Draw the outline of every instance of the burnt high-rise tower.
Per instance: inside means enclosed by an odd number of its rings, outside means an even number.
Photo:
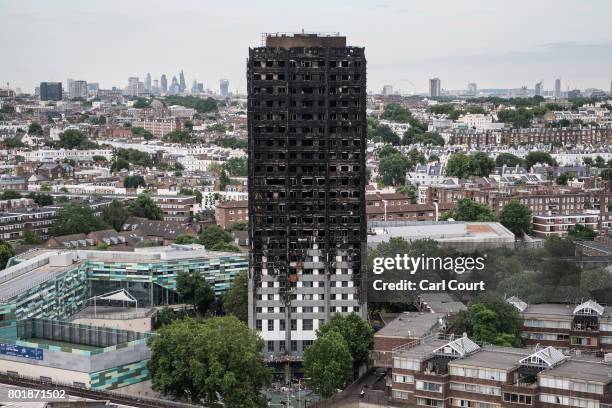
[[[308,34],[280,35],[265,36],[266,46],[250,49],[247,70],[248,89],[249,175],[249,232],[251,253],[249,288],[249,324],[258,330],[267,342],[266,354],[275,355],[276,362],[297,357],[316,337],[316,330],[334,313],[365,313],[364,263],[366,240],[365,187],[366,107],[366,62],[363,48],[346,46],[346,38],[338,35]]]

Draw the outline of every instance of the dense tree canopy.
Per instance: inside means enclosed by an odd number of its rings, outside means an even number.
[[[381,158],[379,164],[379,173],[382,178],[383,183],[386,185],[400,185],[405,183],[406,173],[413,165],[410,159],[400,154],[390,154]]]
[[[233,279],[229,290],[224,293],[222,299],[224,311],[228,314],[234,315],[236,317],[240,320],[246,323],[248,318],[248,275],[245,270]]]
[[[28,130],[28,134],[33,135],[37,135],[39,136],[44,134],[43,129],[41,125],[37,122],[33,122],[29,125]]]
[[[233,239],[231,233],[228,232],[216,225],[211,225],[206,227],[205,227],[199,236],[199,243],[203,245],[208,249],[215,251],[221,251],[236,252],[240,250],[232,244]]]
[[[488,205],[476,202],[468,198],[458,199],[454,207],[454,208],[444,213],[442,219],[452,219],[456,221],[495,221],[495,216]]]
[[[492,296],[488,296],[477,300],[469,305],[467,310],[459,312],[453,320],[451,330],[458,334],[467,333],[472,340],[503,346],[514,347],[520,347],[524,344],[520,334],[523,326],[523,320],[516,308],[503,299]]]
[[[57,236],[81,233],[87,233],[108,228],[108,224],[101,218],[95,215],[94,211],[90,206],[82,204],[67,204],[60,208],[56,221],[50,230],[50,235]]]
[[[113,200],[110,204],[102,209],[102,218],[111,226],[117,231],[121,231],[123,225],[129,216],[129,214],[123,203],[117,200]]]
[[[175,130],[163,136],[163,140],[170,143],[187,144],[193,141],[191,134],[189,132],[181,130]]]
[[[223,163],[223,168],[228,172],[229,176],[238,177],[247,177],[247,161],[246,157],[234,157],[229,159]]]
[[[339,389],[343,389],[350,381],[352,377],[352,361],[351,356],[347,342],[339,332],[335,330],[331,330],[316,339],[312,345],[305,350],[304,355],[304,371],[307,382],[318,394],[324,397],[328,397],[332,395]]]
[[[13,248],[9,243],[2,240],[0,240],[0,270],[4,269],[6,266],[9,259],[15,255],[15,252]]]
[[[80,149],[78,150],[93,149],[99,146],[95,143],[91,142],[84,133],[78,130],[74,129],[69,129],[59,134],[61,139],[56,143],[57,147],[67,149]]]
[[[369,352],[372,348],[373,342],[373,330],[370,324],[354,312],[346,316],[339,314],[334,314],[330,320],[319,329],[318,333],[319,337],[332,331],[336,331],[341,334],[347,344],[352,358],[355,363],[365,363],[368,359]]]
[[[200,272],[180,272],[177,277],[176,282],[176,288],[177,292],[185,303],[191,304],[200,315],[205,315],[215,300],[215,294],[213,290]]]
[[[525,167],[530,170],[532,166],[536,164],[547,164],[551,166],[556,166],[557,164],[556,160],[548,153],[540,151],[533,151],[528,153],[525,159]]]
[[[502,208],[499,221],[507,228],[516,235],[519,236],[530,233],[532,229],[531,225],[532,223],[532,213],[530,209],[516,200],[511,201]]]
[[[462,179],[468,178],[472,176],[484,177],[488,177],[495,168],[495,163],[485,152],[476,152],[478,153],[473,153],[468,156],[463,153],[458,153],[452,154],[448,161],[446,168],[446,173],[448,176],[455,177]]]
[[[163,211],[153,200],[147,193],[141,193],[129,206],[129,213],[134,216],[146,218],[152,220],[163,220],[164,215]]]
[[[263,408],[268,404],[259,392],[271,379],[271,372],[261,357],[265,342],[252,330],[233,316],[208,318],[200,323],[189,318],[173,321],[159,329],[157,335],[150,338],[149,343],[151,354],[148,367],[152,380],[153,389],[174,399],[210,406],[221,401],[225,407]]]
[[[146,187],[146,183],[143,176],[141,175],[130,175],[123,178],[123,184],[125,188],[131,188]]]
[[[516,156],[510,153],[501,153],[496,157],[495,162],[496,166],[497,166],[501,167],[505,165],[509,167],[514,167],[518,165],[521,166],[523,165],[523,160]]]

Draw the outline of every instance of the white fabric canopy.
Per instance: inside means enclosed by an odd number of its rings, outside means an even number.
[[[120,290],[120,291],[104,295],[98,296],[97,295],[96,299],[105,300],[124,301],[131,302],[136,302],[136,300],[124,290]]]

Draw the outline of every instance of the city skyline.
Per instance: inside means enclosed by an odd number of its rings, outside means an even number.
[[[0,30],[2,47],[8,64],[0,75],[0,82],[31,92],[42,81],[63,81],[67,78],[78,78],[100,83],[100,87],[123,86],[127,77],[136,76],[143,78],[148,71],[156,79],[164,73],[176,75],[182,67],[188,83],[196,77],[207,88],[216,89],[220,77],[229,79],[232,92],[246,90],[245,46],[256,47],[263,31],[339,31],[371,50],[368,74],[369,90],[379,92],[385,84],[406,92],[427,93],[429,78],[440,77],[443,89],[465,89],[467,82],[476,82],[479,89],[530,87],[544,77],[544,90],[553,90],[555,78],[562,78],[564,90],[575,88],[609,88],[612,63],[612,40],[606,29],[606,18],[612,10],[612,4],[600,0],[581,3],[543,1],[532,4],[522,0],[518,4],[491,6],[479,0],[454,4],[448,1],[416,2],[407,7],[397,1],[377,2],[355,2],[346,19],[336,21],[334,10],[348,11],[339,3],[320,3],[317,8],[271,2],[268,7],[276,13],[253,13],[253,5],[237,1],[212,9],[195,2],[184,2],[180,10],[173,9],[171,5],[134,2],[128,4],[108,2],[103,5],[87,6],[71,1],[48,4],[22,4],[9,0],[2,0],[4,23]],[[101,40],[96,42],[96,52],[114,57],[89,59],[92,35],[99,35]],[[122,38],[133,38],[139,53],[132,48],[116,49]],[[103,24],[110,19],[128,28],[106,32]],[[311,26],[304,26],[303,21],[317,21]],[[165,24],[146,24],[157,19]],[[516,24],[499,24],[502,19]],[[160,63],[160,53],[168,56]],[[10,35],[19,30],[20,36]],[[212,61],[208,55],[217,55]]]

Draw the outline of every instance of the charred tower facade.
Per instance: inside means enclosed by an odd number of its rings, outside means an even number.
[[[249,280],[249,325],[257,329],[267,343],[265,352],[276,361],[299,360],[303,351],[316,337],[316,330],[335,313],[366,313],[364,261],[366,244],[365,184],[366,110],[366,62],[363,48],[346,46],[346,38],[338,35],[306,34],[276,34],[265,36],[265,46],[250,49],[247,66],[248,88],[248,133],[250,273]]]

